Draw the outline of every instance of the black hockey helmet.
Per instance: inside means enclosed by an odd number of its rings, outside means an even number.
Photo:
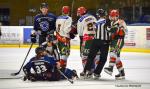
[[[107,15],[107,12],[106,11],[102,9],[98,9],[96,13],[97,18],[98,17],[102,17]]]
[[[48,3],[41,3],[40,8],[48,8],[48,6],[49,8]]]
[[[38,47],[35,49],[35,53],[38,54],[45,51],[44,47]]]

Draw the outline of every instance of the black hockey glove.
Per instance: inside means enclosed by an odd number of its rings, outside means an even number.
[[[71,33],[68,34],[70,34],[70,38],[73,39],[75,38],[75,34]]]
[[[29,35],[31,36],[31,41],[32,43],[36,43],[36,35],[34,34]]]
[[[71,26],[71,31],[69,33],[71,39],[74,39],[76,34],[77,34],[77,25],[75,24]]]

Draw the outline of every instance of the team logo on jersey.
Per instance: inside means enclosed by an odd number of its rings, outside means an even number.
[[[41,30],[43,31],[47,31],[49,28],[49,23],[46,21],[44,21],[40,23]]]

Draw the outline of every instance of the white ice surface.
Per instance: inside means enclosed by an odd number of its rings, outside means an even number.
[[[135,88],[146,89],[150,89],[150,54],[146,53],[128,53],[122,52],[121,55],[121,59],[123,63],[125,69],[126,75],[126,80],[121,80],[123,81],[117,80],[116,81],[114,77],[118,72],[115,67],[115,69],[114,72],[112,76],[107,75],[104,71],[102,71],[100,80],[76,80],[75,79],[74,84],[70,84],[67,80],[63,81],[51,82],[35,82],[25,81],[25,82],[20,79],[0,79],[0,89],[64,89],[62,88],[67,89],[118,89],[122,88],[124,89]],[[17,72],[19,69],[25,57],[28,50],[27,48],[0,48],[0,75],[5,73],[6,72],[9,74],[13,72]],[[67,67],[71,69],[76,69],[78,73],[78,74],[82,71],[83,67],[82,69],[81,59],[79,55],[79,50],[71,50],[71,54],[68,60],[68,65]],[[27,62],[34,54],[35,56],[34,49],[32,49],[28,57],[28,58]],[[106,62],[105,66],[108,66],[108,60],[107,63]]]

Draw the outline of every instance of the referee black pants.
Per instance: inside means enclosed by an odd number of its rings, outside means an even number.
[[[94,59],[96,56],[98,51],[100,50],[100,63],[99,63],[94,71],[95,74],[100,74],[106,62],[109,48],[109,41],[104,40],[94,39],[91,45],[87,60],[87,62],[85,66],[84,71],[85,73],[88,69],[88,71],[91,71],[92,66],[94,61]]]

